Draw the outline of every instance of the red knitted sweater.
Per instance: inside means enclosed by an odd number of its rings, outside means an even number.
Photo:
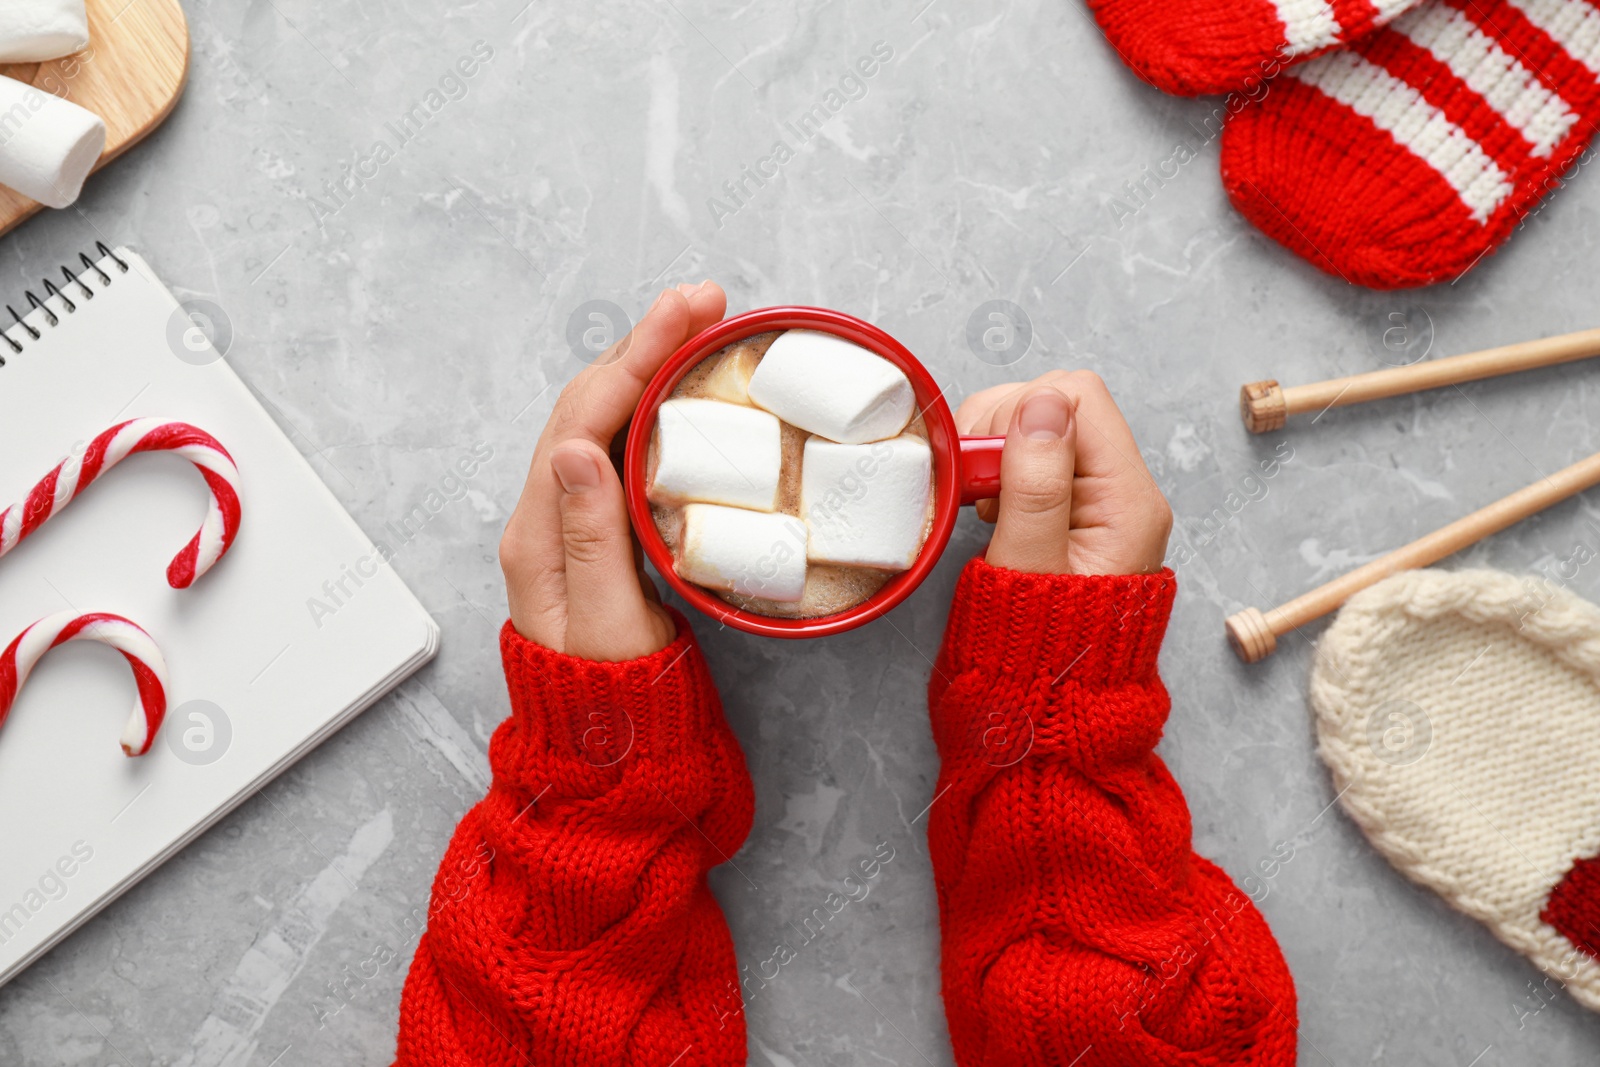
[[[737,969],[730,933],[706,882],[706,872],[735,854],[749,832],[753,812],[753,785],[687,620],[675,614],[678,638],[655,655],[615,665],[575,659],[524,640],[506,623],[500,641],[513,712],[490,741],[490,793],[459,823],[434,883],[427,927],[415,954],[402,996],[397,1067],[648,1067],[724,1067],[745,1062],[747,1035],[736,995]]]
[[[1157,656],[1176,590],[1175,576],[1039,576],[998,569],[979,559],[965,569],[930,685],[930,709],[942,768],[928,829],[941,915],[943,991],[952,1044],[961,1067],[1152,1067],[1178,1064],[1294,1067],[1297,1023],[1294,983],[1260,913],[1219,868],[1192,853],[1190,818],[1182,793],[1154,751],[1171,704],[1157,672]]]
[[[933,726],[943,765],[928,828],[942,918],[944,998],[956,1059],[964,1067],[1156,1067],[1224,1064],[1293,1067],[1296,999],[1287,969],[1259,914],[1218,868],[1191,854],[1188,809],[1154,751],[1170,704],[1154,668],[1175,589],[1172,575],[1092,578],[1021,575],[975,561],[964,571],[930,689]],[[752,785],[687,622],[677,616],[678,640],[654,656],[621,664],[593,664],[548,651],[504,628],[501,642],[513,711],[490,745],[495,784],[458,827],[435,882],[429,917],[402,999],[397,1067],[482,1067],[518,1064],[630,1067],[723,1067],[746,1063],[746,1041],[733,945],[704,875],[739,849],[752,819]]]

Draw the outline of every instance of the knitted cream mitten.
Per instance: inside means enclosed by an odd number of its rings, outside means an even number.
[[[1454,907],[1478,919],[1592,1010],[1600,1010],[1600,692],[1600,609],[1553,585],[1487,570],[1452,572],[1425,570],[1395,576],[1351,598],[1319,645],[1310,685],[1321,749],[1345,808],[1378,850],[1408,878],[1439,893]]]

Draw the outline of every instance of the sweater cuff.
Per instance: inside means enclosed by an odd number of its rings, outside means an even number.
[[[1176,593],[1176,577],[1170,568],[1148,575],[1045,575],[1021,573],[993,566],[980,556],[968,563],[958,583],[943,652],[950,676],[975,668],[1047,676],[1090,690],[1147,682],[1156,677],[1158,655]]]
[[[669,607],[678,635],[669,645],[654,654],[622,662],[596,662],[553,651],[518,634],[508,619],[501,630],[501,651],[516,731],[527,750],[559,759],[579,760],[597,767],[611,766],[627,756],[669,755],[694,745],[706,720],[721,712],[715,687],[689,624],[681,613]]]

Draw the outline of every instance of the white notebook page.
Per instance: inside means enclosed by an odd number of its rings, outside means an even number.
[[[13,324],[22,353],[0,346],[0,508],[24,497],[41,476],[99,432],[130,417],[160,416],[193,423],[221,440],[240,468],[243,521],[230,554],[187,591],[166,585],[166,565],[199,527],[209,496],[192,465],[172,455],[135,455],[110,471],[0,562],[0,649],[35,620],[61,610],[114,612],[145,626],[163,649],[170,670],[169,715],[147,756],[128,758],[116,741],[136,698],[133,677],[119,653],[85,641],[48,652],[24,687],[0,732],[0,984],[434,655],[437,626],[225,361],[168,339],[188,324],[174,299],[137,254],[121,249],[98,264],[112,279],[106,286],[92,269],[81,273],[94,298],[64,286],[76,312],[51,299],[58,325],[36,310],[26,320],[42,333],[36,342]]]

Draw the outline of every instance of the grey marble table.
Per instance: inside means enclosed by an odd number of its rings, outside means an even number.
[[[1292,383],[1596,325],[1593,243],[1600,234],[1600,180],[1579,175],[1510,244],[1461,283],[1408,294],[1372,294],[1318,273],[1251,229],[1225,203],[1207,123],[1220,101],[1167,99],[1126,73],[1076,0],[787,4],[622,0],[561,5],[521,0],[189,0],[194,62],[187,95],[165,128],[90,185],[78,208],[41,217],[0,242],[0,284],[16,293],[95,238],[137,246],[178,294],[224,308],[233,336],[229,358],[360,524],[375,534],[437,487],[459,455],[487,443],[495,458],[393,561],[445,631],[439,659],[0,991],[0,1065],[386,1064],[413,928],[452,826],[486,787],[486,740],[507,709],[494,638],[504,610],[495,544],[558,386],[583,366],[567,335],[597,298],[637,316],[663,283],[716,277],[737,309],[794,302],[835,306],[876,321],[915,350],[957,394],[1061,366],[1096,369],[1117,394],[1177,515],[1181,596],[1162,659],[1175,707],[1162,749],[1193,807],[1196,846],[1239,878],[1280,857],[1262,905],[1298,980],[1304,1065],[1592,1064],[1600,1055],[1600,1026],[1489,935],[1389,869],[1339,810],[1314,750],[1305,690],[1313,627],[1254,669],[1236,663],[1220,633],[1226,613],[1283,599],[1596,449],[1594,369],[1582,365],[1340,412],[1259,440],[1245,436],[1234,409],[1239,383],[1271,375]],[[937,928],[924,825],[937,768],[922,693],[958,569],[987,535],[968,515],[934,577],[895,614],[848,636],[795,645],[700,627],[758,788],[749,843],[713,877],[742,955],[752,965],[881,841],[896,855],[873,887],[748,1002],[751,1063],[774,1066],[951,1063],[937,983]],[[1538,571],[1600,542],[1600,498],[1591,493],[1469,551],[1463,562]],[[992,299],[1024,308],[1034,335],[1010,365],[967,342],[968,322]],[[1270,481],[1251,477],[1276,448],[1290,456]],[[1569,585],[1599,595],[1600,569],[1583,568]],[[1145,177],[1177,155],[1194,158],[1157,183]],[[328,890],[331,868],[355,876]]]

